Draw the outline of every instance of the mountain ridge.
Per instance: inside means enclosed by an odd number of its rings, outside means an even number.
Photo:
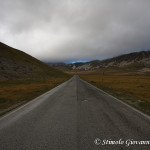
[[[125,67],[129,67],[127,66],[134,67],[132,66],[141,68],[144,67],[150,67],[150,51],[148,50],[149,51],[132,52],[132,53],[120,55],[118,56],[103,60],[94,60],[87,62],[83,63],[83,62],[80,63],[66,64],[62,66],[69,70],[94,70],[102,68],[116,67],[120,68]],[[59,64],[57,65],[51,65],[57,68],[61,67],[59,65]]]

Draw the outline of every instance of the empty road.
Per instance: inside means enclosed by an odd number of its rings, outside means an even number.
[[[0,150],[108,150],[150,150],[150,143],[148,145],[148,141],[150,142],[150,118],[147,116],[133,109],[127,105],[100,90],[99,90],[86,82],[82,80],[77,76],[74,76],[73,78],[57,87],[15,110],[0,118]],[[147,142],[143,144],[140,141]]]

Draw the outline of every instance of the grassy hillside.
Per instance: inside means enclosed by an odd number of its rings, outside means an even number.
[[[0,43],[0,115],[4,114],[9,111],[33,99],[51,89],[69,79],[71,76],[63,72],[53,68],[31,56],[19,50],[10,47],[2,43]]]
[[[39,78],[58,77],[63,77],[67,75],[61,71],[57,70],[31,56],[21,51],[8,46],[2,43],[0,43],[0,78],[6,79],[21,78]]]

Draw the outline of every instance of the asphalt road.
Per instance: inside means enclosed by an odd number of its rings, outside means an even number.
[[[104,150],[108,149],[113,150],[150,150],[150,145],[143,145],[139,144],[139,141],[150,141],[150,118],[135,110],[123,103],[109,95],[99,90],[86,82],[82,80],[77,76],[74,76],[73,78],[50,91],[46,93],[0,118],[0,150]],[[134,144],[127,146],[126,142],[131,144],[130,140],[135,141]],[[116,141],[116,143],[112,145],[112,141]],[[96,144],[94,142],[97,137]],[[109,140],[108,144],[105,140]],[[116,144],[118,141],[118,145]]]

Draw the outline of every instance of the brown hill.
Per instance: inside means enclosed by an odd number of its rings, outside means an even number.
[[[26,53],[11,47],[4,44],[0,42],[0,78],[6,79],[27,78],[27,79],[34,78],[40,78],[57,77],[61,77],[66,76],[68,75],[63,72],[53,68],[46,64],[31,56],[27,54]]]

